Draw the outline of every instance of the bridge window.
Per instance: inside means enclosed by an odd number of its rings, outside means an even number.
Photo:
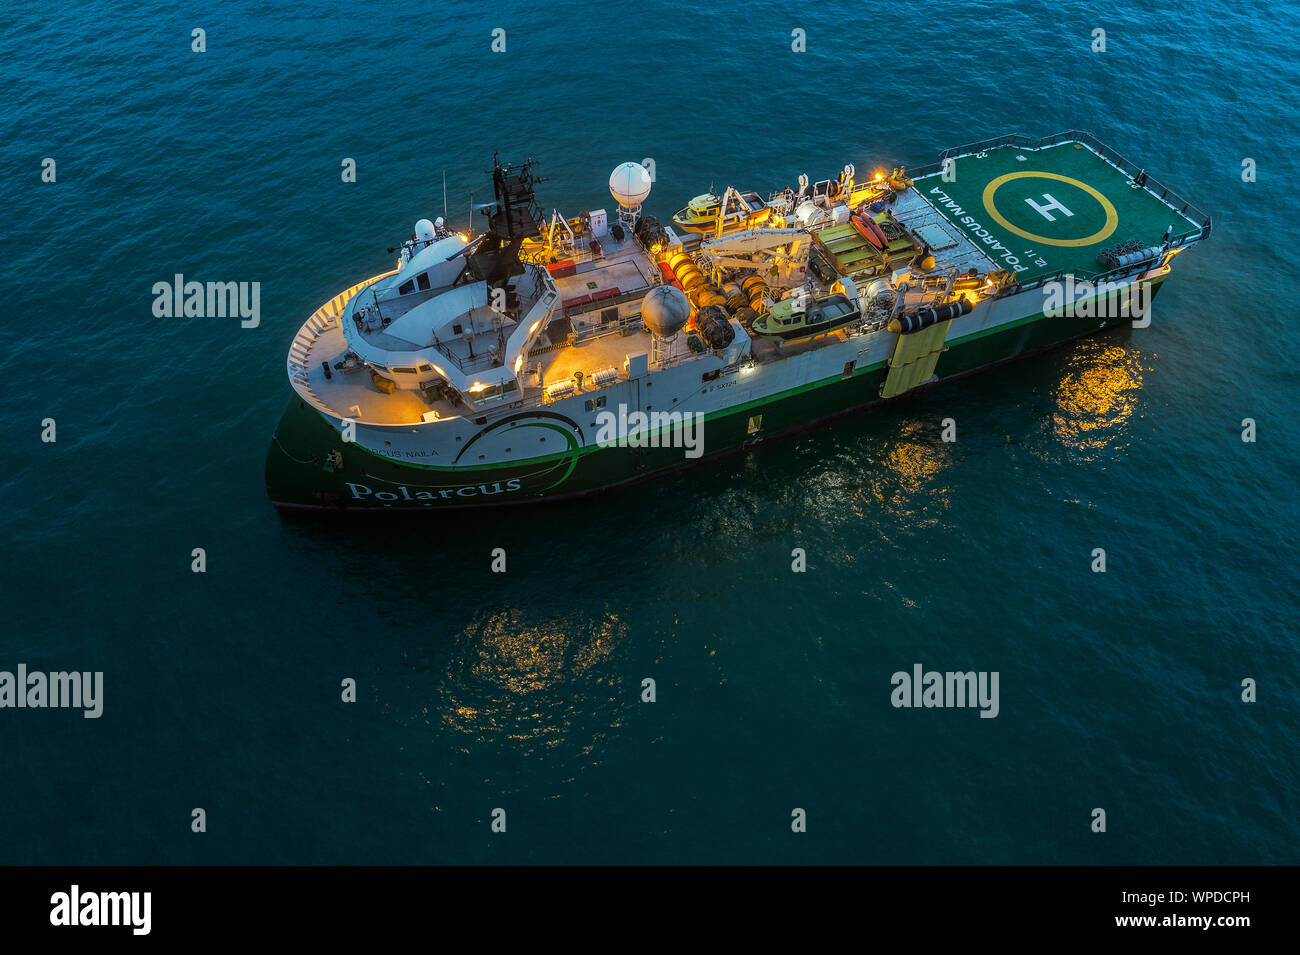
[[[513,393],[516,389],[516,380],[512,379],[501,383],[489,386],[481,391],[473,393],[473,397],[475,401],[481,403],[485,401],[496,400]]]
[[[417,284],[420,290],[429,290],[431,286],[427,271],[426,273],[422,273],[417,276]]]
[[[410,294],[414,289],[414,281],[408,281],[399,286],[398,291],[400,295]]]

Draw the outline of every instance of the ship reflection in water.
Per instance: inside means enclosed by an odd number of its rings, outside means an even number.
[[[869,520],[874,526],[882,512],[909,522],[933,523],[950,505],[949,488],[941,477],[953,464],[953,444],[943,442],[935,421],[917,419],[873,421],[858,419],[841,426],[839,433],[825,431],[798,444],[792,456],[786,444],[774,444],[747,457],[744,478],[736,483],[750,496],[748,510],[767,513],[774,505],[799,518],[784,522],[793,527],[800,523],[832,526]],[[742,549],[748,541],[738,537],[733,543]]]
[[[853,537],[840,552],[819,554],[831,566],[850,566],[877,546],[902,546],[906,539],[957,518],[952,513],[960,444],[942,440],[942,415],[909,416],[855,434],[847,427],[831,449],[825,438],[759,450],[740,461],[738,479],[726,493],[696,501],[697,510],[679,538],[665,542],[665,558],[688,565],[707,539],[716,548],[738,552],[768,537],[799,539],[800,526],[856,523],[873,528],[875,535]],[[437,709],[425,713],[460,740],[454,745],[466,754],[485,744],[506,749],[525,759],[560,753],[599,763],[601,743],[625,723],[641,692],[615,664],[630,629],[614,609],[571,609],[549,616],[518,606],[482,610],[457,636],[440,681]],[[1122,445],[1140,394],[1143,370],[1139,352],[1126,343],[1086,342],[1065,359],[1065,368],[1053,372],[1049,403],[1041,408],[1039,439],[1026,442],[1033,454],[1045,457],[1063,455],[1079,467]],[[802,481],[744,480],[744,475],[785,467],[805,476]],[[761,517],[775,512],[796,516],[770,524]],[[772,459],[778,449],[787,461]]]
[[[1142,369],[1138,352],[1126,344],[1093,340],[1083,344],[1070,359],[1067,370],[1053,392],[1057,407],[1052,416],[1052,434],[1069,453],[1069,460],[1077,464],[1089,463],[1098,459],[1103,452],[1121,447],[1128,433],[1126,426],[1136,407],[1142,385]]]
[[[888,420],[889,410],[866,425],[866,431],[828,453],[825,444],[801,444],[798,455],[807,479],[792,483],[750,481],[744,485],[776,493],[810,520],[829,525],[867,521],[886,543],[899,534],[910,536],[938,526],[951,516],[960,442],[943,441],[948,403],[921,416]],[[1092,339],[1078,342],[1061,365],[1051,368],[1050,402],[1039,402],[1032,419],[1038,421],[1038,435],[1009,439],[1026,447],[1034,456],[1082,467],[1127,444],[1128,425],[1139,403],[1143,378],[1142,353],[1127,343]],[[852,561],[852,546],[838,557]]]
[[[520,756],[533,756],[563,745],[578,746],[585,757],[593,753],[599,740],[570,738],[574,726],[581,723],[587,736],[594,725],[615,729],[622,724],[625,708],[637,702],[637,691],[623,686],[624,677],[608,664],[617,646],[626,638],[627,627],[613,611],[587,618],[575,613],[537,621],[519,607],[487,612],[459,634],[441,686],[439,712],[444,728],[466,737],[460,748],[467,753],[475,743],[509,744]]]

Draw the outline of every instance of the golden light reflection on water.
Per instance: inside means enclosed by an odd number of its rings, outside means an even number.
[[[909,518],[912,526],[928,526],[937,522],[939,513],[948,509],[951,503],[947,488],[937,479],[941,473],[952,466],[952,445],[941,442],[932,427],[924,428],[918,423],[906,422],[899,438],[891,441],[881,456],[866,473],[861,499],[854,502],[855,513],[860,514],[883,511],[896,517]]]
[[[916,527],[936,523],[940,513],[951,506],[949,491],[941,476],[953,465],[953,445],[942,441],[932,422],[904,421],[899,424],[900,433],[881,440],[857,442],[818,462],[805,478],[789,486],[787,494],[794,512],[818,522],[831,525],[868,518],[874,523],[883,512],[906,520],[907,526]]]
[[[1136,355],[1122,344],[1097,343],[1097,349],[1082,353],[1072,360],[1072,366],[1053,392],[1058,407],[1052,414],[1053,435],[1067,448],[1084,453],[1081,460],[1092,461],[1095,452],[1111,446],[1125,434],[1125,425],[1135,410],[1142,386],[1142,370]]]
[[[485,741],[513,740],[523,744],[526,753],[537,747],[551,748],[567,742],[579,745],[586,754],[594,749],[594,741],[570,739],[573,725],[580,721],[585,734],[619,727],[626,695],[622,676],[608,663],[628,629],[616,613],[607,612],[595,617],[577,614],[559,615],[538,621],[535,614],[519,608],[505,608],[482,616],[460,635],[442,687],[441,719],[445,728]],[[608,721],[592,720],[594,714],[607,712]]]

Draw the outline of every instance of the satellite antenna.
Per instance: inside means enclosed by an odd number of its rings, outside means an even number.
[[[641,211],[642,204],[649,195],[652,185],[652,179],[645,167],[635,162],[623,162],[611,173],[609,184],[611,194],[619,206],[619,221],[629,231],[633,230]]]

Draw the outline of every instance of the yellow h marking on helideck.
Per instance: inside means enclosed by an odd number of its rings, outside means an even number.
[[[985,187],[982,198],[986,210],[999,225],[1018,236],[1035,242],[1058,247],[1077,247],[1093,245],[1109,237],[1117,227],[1119,217],[1114,205],[1097,189],[1077,179],[1054,173],[1038,171],[1021,171],[998,176]],[[1006,182],[1021,178],[1045,178],[1070,184],[1088,193],[1101,204],[1106,214],[1106,220],[1101,229],[1089,236],[1077,239],[1060,239],[1037,235],[1017,227],[1011,223],[998,211],[994,202],[995,193]],[[1040,207],[1032,201],[1026,200],[1047,218],[1046,210],[1053,208],[1065,209],[1054,198],[1051,205]]]
[[[1056,217],[1052,214],[1053,210],[1061,212],[1065,217],[1073,217],[1074,213],[1049,193],[1043,193],[1043,199],[1048,201],[1044,204],[1040,204],[1031,199],[1026,197],[1025,202],[1041,215],[1049,222],[1056,222]]]

